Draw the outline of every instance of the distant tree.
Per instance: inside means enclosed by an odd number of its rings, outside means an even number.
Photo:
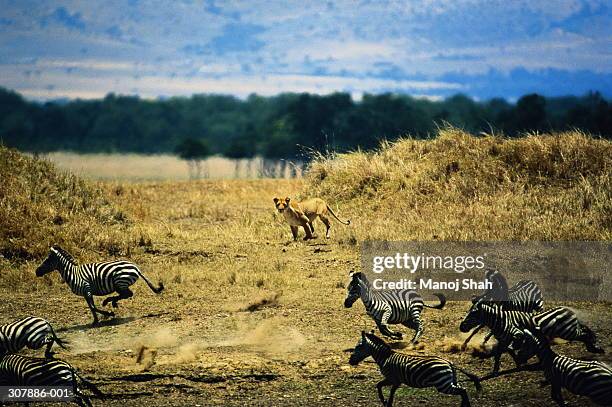
[[[530,131],[566,130],[576,128],[607,138],[612,137],[612,102],[599,92],[591,92],[581,97],[571,96],[547,98],[537,94],[524,95],[515,104],[499,99],[476,101],[464,95],[455,95],[441,101],[419,99],[396,93],[372,95],[365,94],[360,101],[354,101],[347,92],[325,95],[285,93],[270,97],[251,95],[245,100],[229,96],[204,94],[156,100],[144,100],[137,97],[108,94],[104,99],[61,101],[42,103],[25,99],[17,93],[0,87],[0,142],[26,151],[131,152],[150,154],[174,151],[184,140],[181,135],[205,142],[209,154],[222,154],[236,159],[247,158],[259,154],[268,159],[270,169],[278,167],[279,160],[309,160],[308,151],[326,152],[376,148],[382,139],[393,140],[402,136],[425,137],[435,133],[436,124],[446,122],[475,133],[499,129],[511,137]],[[192,160],[190,167],[196,171],[199,164]]]
[[[210,150],[207,144],[201,140],[193,138],[185,138],[176,146],[175,151],[179,156],[182,159],[187,161],[191,178],[197,179],[201,177],[202,171],[202,161],[210,155]]]
[[[235,178],[239,178],[240,160],[253,158],[256,152],[255,144],[256,136],[253,126],[249,124],[247,129],[244,134],[231,140],[224,151],[223,155],[228,158],[235,160]],[[250,173],[250,162],[249,164],[248,172]]]
[[[581,98],[566,111],[563,120],[566,126],[572,128],[578,128],[586,130],[595,135],[606,135],[610,136],[612,133],[612,106],[602,96],[599,92],[591,92]]]
[[[515,110],[515,124],[514,128],[519,131],[542,131],[546,130],[547,124],[546,103],[546,99],[540,95],[536,94],[529,94],[520,98],[517,103]]]

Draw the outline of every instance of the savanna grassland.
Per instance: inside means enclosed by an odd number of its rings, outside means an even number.
[[[375,383],[381,379],[374,362],[349,367],[346,349],[354,346],[361,330],[375,327],[358,302],[350,310],[342,307],[349,271],[360,267],[359,244],[368,239],[415,240],[612,240],[612,143],[575,132],[510,140],[492,136],[477,138],[449,128],[432,141],[402,140],[371,153],[359,152],[315,159],[303,180],[236,180],[153,182],[86,182],[47,163],[1,147],[0,226],[0,324],[29,314],[47,318],[70,344],[69,351],[58,350],[58,357],[69,361],[110,396],[105,400],[94,400],[94,405],[377,405]],[[82,262],[123,257],[135,262],[154,281],[163,280],[167,290],[155,296],[142,281],[136,282],[134,299],[121,302],[116,318],[90,329],[91,316],[83,299],[73,295],[56,274],[36,279],[34,271],[52,244],[60,244]],[[424,310],[426,329],[420,344],[405,351],[440,355],[481,376],[489,372],[493,363],[474,356],[483,350],[476,346],[461,353],[458,325],[469,305],[464,302],[450,302],[444,310]],[[316,222],[318,240],[292,242],[289,228],[273,208],[273,196],[325,197],[340,217],[353,220],[349,227],[332,222],[332,239],[323,239],[323,224]],[[486,382],[482,394],[477,399],[472,384],[466,383],[474,405],[491,406],[522,405],[553,405],[547,388],[539,388],[540,374],[524,373]],[[607,303],[573,303],[597,334],[607,354],[597,358],[610,363],[612,307]],[[396,394],[395,405],[459,406],[459,399],[429,390],[401,389]],[[558,351],[585,358],[592,358],[579,344],[558,344]],[[588,405],[586,398],[566,397],[575,404]],[[511,368],[511,360],[504,356],[502,365]]]

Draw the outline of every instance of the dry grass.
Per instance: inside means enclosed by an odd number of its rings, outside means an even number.
[[[612,231],[612,142],[592,138],[578,132],[526,137],[519,139],[506,139],[496,136],[475,137],[456,129],[443,129],[436,139],[427,141],[406,139],[384,144],[374,153],[358,152],[339,155],[330,159],[320,158],[311,165],[307,178],[306,189],[310,195],[320,195],[353,212],[347,214],[356,218],[355,229],[361,239],[430,240],[610,240]]]
[[[0,263],[0,324],[24,315],[40,315],[50,320],[73,347],[57,355],[75,365],[108,393],[134,396],[104,401],[103,405],[286,405],[298,400],[304,405],[374,405],[377,401],[375,384],[381,377],[372,362],[349,368],[344,350],[354,346],[361,330],[375,328],[359,303],[349,310],[342,307],[349,270],[360,267],[358,242],[375,237],[390,239],[503,239],[610,238],[610,143],[590,139],[578,134],[520,140],[469,137],[458,131],[448,131],[434,141],[401,141],[372,154],[356,153],[314,163],[308,180],[229,180],[181,182],[122,182],[86,183],[56,170],[44,162],[28,159],[14,152],[3,152],[2,169],[18,168],[2,183],[2,228],[34,237],[11,242],[3,233],[1,247],[24,247],[24,257],[15,249],[11,262]],[[142,281],[134,284],[134,298],[120,303],[117,324],[87,330],[91,319],[84,300],[73,295],[56,277],[37,279],[32,271],[51,243],[65,244],[80,261],[125,257],[139,265],[151,280],[163,279],[167,290],[155,296]],[[492,362],[473,357],[481,340],[475,337],[468,352],[457,351],[462,338],[457,326],[470,304],[450,301],[444,310],[426,310],[422,346],[404,351],[437,354],[480,376],[490,371]],[[342,218],[352,218],[351,227],[332,223],[332,239],[292,243],[289,227],[275,210],[272,196],[324,196]],[[478,404],[487,407],[510,404],[535,406],[550,402],[549,390],[538,388],[536,373],[487,382]],[[576,304],[607,349],[603,360],[610,360],[610,304]],[[420,390],[409,390],[414,393],[398,395],[398,405],[412,403],[446,406],[457,406],[458,399]],[[48,196],[26,182],[28,177],[45,182],[56,193]],[[583,347],[575,344],[558,345],[561,352],[584,357]],[[18,204],[26,207],[41,219],[30,223],[15,210]],[[49,222],[59,209],[69,220],[58,226]],[[126,381],[125,376],[146,371],[145,381]],[[92,196],[85,207],[69,203]],[[136,361],[141,346],[148,347],[139,365]],[[81,187],[70,189],[66,180],[71,180]],[[107,248],[112,246],[120,249],[113,255]],[[251,304],[257,312],[244,312]],[[585,399],[567,398],[584,404]],[[18,222],[4,219],[20,216]]]
[[[77,253],[95,251],[113,255],[125,251],[127,243],[123,233],[130,225],[125,213],[109,201],[99,188],[80,179],[72,174],[59,171],[48,161],[30,157],[13,150],[0,146],[0,172],[2,176],[0,190],[0,255],[11,261],[21,261],[31,259],[39,259],[46,254],[51,244],[60,244]]]

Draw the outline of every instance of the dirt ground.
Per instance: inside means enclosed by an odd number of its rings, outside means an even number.
[[[57,349],[57,357],[66,360],[108,395],[104,400],[92,399],[95,406],[175,406],[378,405],[375,385],[382,377],[371,359],[355,367],[348,366],[349,349],[355,345],[362,330],[374,329],[374,323],[366,316],[361,301],[348,310],[343,307],[349,270],[359,268],[359,220],[349,208],[340,208],[340,217],[352,217],[355,225],[347,227],[334,222],[330,241],[323,239],[323,224],[317,223],[318,240],[292,243],[290,229],[274,211],[272,196],[295,194],[301,189],[300,181],[273,180],[265,181],[220,181],[180,183],[103,184],[109,195],[134,222],[127,232],[142,243],[140,249],[121,256],[136,263],[154,281],[163,280],[167,290],[155,296],[141,280],[134,285],[134,298],[121,302],[116,317],[95,328],[90,327],[91,316],[84,300],[72,294],[56,275],[36,280],[34,261],[4,271],[13,283],[0,286],[0,323],[35,314],[51,321],[60,336],[69,342],[69,350]],[[426,325],[421,345],[405,352],[439,355],[480,376],[489,372],[493,362],[456,349],[464,338],[457,327],[469,306],[464,302],[449,302],[444,310],[426,309],[423,315]],[[473,385],[461,377],[475,406],[553,406],[548,388],[540,388],[541,373],[523,373],[483,382],[483,392],[476,397]],[[607,354],[596,357],[610,364],[612,347],[612,305],[596,303],[572,303],[596,333]],[[422,405],[459,406],[459,397],[441,395],[431,389],[420,390],[403,387],[396,393],[395,406]],[[558,344],[557,351],[579,358],[593,359],[580,344]],[[563,393],[575,405],[588,405],[588,400]],[[74,253],[81,260],[100,260],[95,254]],[[502,358],[502,368],[514,367],[509,357]],[[402,327],[405,337],[410,338],[413,333]]]

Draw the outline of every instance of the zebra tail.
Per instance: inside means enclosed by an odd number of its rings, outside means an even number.
[[[160,280],[159,285],[159,287],[155,287],[140,270],[137,266],[136,269],[139,275],[145,282],[153,292],[157,294],[161,293],[164,289],[165,288],[162,282]]]
[[[104,399],[105,397],[104,393],[95,385],[91,382],[85,379],[75,371],[74,372],[75,375],[85,387],[91,391],[97,398]]]
[[[475,375],[460,368],[456,367],[456,369],[463,373],[469,379],[474,383],[477,392],[480,393],[482,390],[481,382],[479,378]]]
[[[67,350],[68,349],[66,345],[68,344],[68,341],[60,339],[56,334],[52,326],[49,324],[50,329],[53,339],[53,341],[63,349]]]
[[[424,304],[425,307],[436,309],[441,309],[445,306],[446,302],[446,297],[441,293],[434,293],[433,295],[437,297],[440,301],[440,303],[436,305],[430,305]]]

